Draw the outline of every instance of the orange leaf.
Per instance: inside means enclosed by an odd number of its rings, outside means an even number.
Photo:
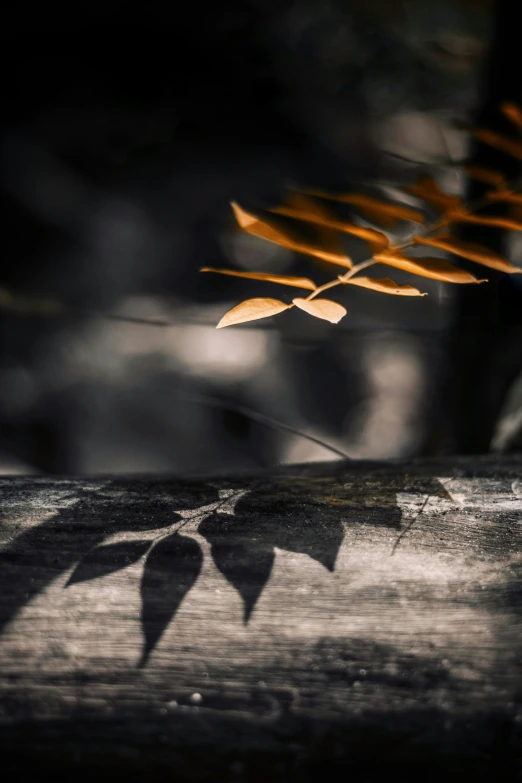
[[[314,218],[323,224],[337,221],[336,217],[322,205],[316,201],[296,191],[292,191],[286,201],[286,208],[291,211],[301,214],[310,220]]]
[[[384,202],[378,199],[362,194],[344,194],[336,195],[318,192],[312,192],[306,191],[309,195],[313,195],[323,198],[349,204],[357,208],[369,219],[379,221],[386,227],[393,227],[398,220],[403,220],[424,223],[425,221],[424,215],[418,211],[405,206],[388,202]]]
[[[369,227],[359,226],[358,224],[345,221],[339,224],[338,229],[342,232],[355,236],[369,243],[370,246],[373,252],[380,252],[380,251],[388,248],[390,244],[388,237],[384,233]]]
[[[313,316],[334,323],[338,323],[344,316],[347,312],[345,308],[336,302],[326,299],[315,299],[309,300],[300,298],[296,298],[292,300],[296,306]]]
[[[300,194],[293,194],[289,199],[289,205],[271,209],[270,212],[305,221],[345,233],[356,236],[368,242],[374,253],[389,247],[389,239],[385,234],[375,229],[358,225],[352,222],[340,220],[315,202]]]
[[[412,296],[424,296],[428,294],[421,292],[417,289],[409,285],[399,285],[389,278],[373,279],[366,277],[356,277],[345,280],[340,275],[339,279],[344,283],[358,286],[372,290],[393,295]]]
[[[316,289],[316,285],[311,279],[294,276],[283,276],[274,274],[253,272],[246,272],[208,267],[203,267],[199,272],[209,272],[243,278],[269,282],[312,290]]]
[[[243,210],[235,203],[231,204],[238,223],[243,230],[253,236],[264,239],[291,250],[308,255],[348,268],[352,268],[352,263],[348,256],[343,253],[337,237],[332,233],[323,245],[307,243],[292,235],[287,231],[271,225],[266,221],[260,219],[254,215]]]
[[[440,234],[430,238],[418,237],[413,237],[412,242],[439,248],[450,252],[462,257],[496,270],[507,273],[515,273],[522,272],[522,270],[513,266],[500,255],[486,247],[476,243],[466,242],[455,238],[448,234]]]
[[[503,174],[493,169],[485,167],[470,165],[463,165],[461,168],[473,179],[480,181],[495,187],[501,187],[505,184],[506,180]]]
[[[459,196],[447,194],[440,189],[436,181],[431,177],[426,176],[420,179],[417,184],[403,188],[408,192],[424,200],[428,204],[434,208],[442,212],[462,206],[462,201]]]
[[[486,282],[486,280],[479,280],[469,273],[446,262],[438,259],[426,258],[410,258],[399,252],[399,251],[376,254],[374,257],[376,261],[411,273],[417,275],[445,282],[466,284]]]
[[[215,328],[223,328],[229,326],[273,316],[279,314],[290,307],[283,302],[272,298],[254,298],[245,301],[236,306],[226,313]]]
[[[488,129],[475,129],[471,131],[475,137],[486,144],[500,150],[506,154],[511,156],[519,160],[522,160],[522,142],[510,139],[500,134]]]
[[[455,212],[448,215],[448,222],[462,222],[505,229],[505,230],[522,231],[522,223],[505,217],[491,216],[484,216],[459,212]]]
[[[509,119],[518,130],[522,132],[522,111],[519,107],[514,104],[509,102],[506,102],[501,105],[501,110],[504,115]]]
[[[522,205],[522,194],[507,190],[498,190],[487,194],[488,199],[493,200],[514,204]]]
[[[416,210],[404,206],[381,201],[377,199],[361,194],[347,194],[339,197],[340,201],[350,204],[357,208],[371,220],[374,219],[383,223],[383,225],[391,227],[399,220],[413,221],[419,223],[425,223],[424,215]]]

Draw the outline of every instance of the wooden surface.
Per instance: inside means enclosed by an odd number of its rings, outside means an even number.
[[[233,479],[103,478],[90,480],[18,477],[0,479],[0,743],[2,768],[13,781],[26,772],[131,780],[249,781],[378,780],[393,773],[404,779],[522,780],[522,456],[407,463],[328,463]]]

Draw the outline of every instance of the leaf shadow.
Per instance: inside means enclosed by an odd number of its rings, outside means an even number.
[[[386,484],[378,483],[336,482],[331,476],[325,477],[316,476],[269,482],[242,497],[237,503],[234,516],[217,512],[206,517],[199,525],[198,532],[208,541],[215,565],[229,583],[239,594],[243,602],[243,621],[248,624],[257,602],[270,578],[275,558],[275,548],[306,555],[333,573],[345,532],[345,525],[377,525],[399,530],[401,526],[402,512],[397,503],[397,493],[409,490],[435,494],[445,490],[437,479],[398,477]]]
[[[0,550],[0,570],[3,596],[0,601],[0,636],[8,623],[12,621],[25,605],[35,598],[64,573],[76,565],[70,584],[101,576],[102,565],[97,566],[84,554],[111,547],[102,545],[109,537],[119,533],[137,533],[169,527],[183,519],[175,509],[197,509],[208,504],[220,501],[217,488],[199,482],[131,478],[107,481],[101,489],[91,488],[85,481],[71,482],[70,495],[61,500],[78,501],[59,509],[50,519],[24,531]],[[32,501],[39,505],[47,490],[41,479],[23,479],[16,491],[30,510]],[[10,514],[10,497],[7,488],[0,497],[0,518]],[[104,560],[106,553],[100,553]],[[53,479],[48,482],[53,487]]]
[[[203,554],[198,543],[191,538],[176,532],[164,538],[154,545],[146,560],[141,585],[142,610],[141,617],[144,639],[144,645],[139,667],[143,668],[169,623],[175,615],[185,597],[197,580],[203,564]]]
[[[244,606],[243,622],[247,624],[255,605],[270,577],[274,562],[275,554],[268,538],[258,535],[253,539],[248,536],[249,526],[244,517],[233,517],[219,513],[207,517],[199,527],[198,532],[207,539],[211,547],[211,554],[217,568],[241,596]]]
[[[125,568],[137,562],[151,546],[151,542],[147,540],[139,540],[135,541],[124,541],[106,545],[97,546],[90,550],[84,558],[79,562],[65,586],[68,586],[101,577],[109,575]]]
[[[333,573],[347,526],[383,526],[399,531],[403,514],[397,502],[397,493],[438,494],[444,491],[439,481],[431,477],[388,474],[385,481],[378,475],[360,477],[337,475],[330,465],[323,475],[281,475],[255,480],[246,478],[235,482],[233,491],[242,490],[235,502],[235,509],[222,509],[218,488],[202,482],[133,479],[109,481],[100,490],[72,481],[70,499],[77,501],[58,511],[51,519],[22,533],[0,552],[0,561],[4,593],[0,602],[0,632],[17,613],[61,574],[73,568],[66,587],[111,575],[145,557],[141,586],[143,646],[139,666],[143,668],[202,571],[203,553],[199,542],[183,533],[186,510],[202,513],[196,530],[208,543],[215,566],[242,599],[244,624],[248,624],[273,571],[276,548],[305,555]],[[156,538],[146,537],[104,544],[114,533],[141,533],[156,529]],[[26,480],[23,491],[26,498],[44,491],[39,483]]]

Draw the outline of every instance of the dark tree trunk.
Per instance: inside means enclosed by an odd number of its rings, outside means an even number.
[[[445,412],[449,413],[446,448],[449,453],[483,453],[488,451],[497,417],[508,387],[522,366],[522,290],[511,278],[487,269],[488,284],[460,288],[457,313],[449,345],[451,359],[447,382]],[[498,0],[494,4],[494,23],[492,52],[485,76],[485,96],[483,106],[476,122],[478,126],[492,128],[504,134],[514,135],[514,128],[499,111],[504,100],[522,104],[522,81],[520,75],[520,34],[513,16],[513,6],[510,0]],[[485,144],[477,143],[474,148],[472,163],[503,171],[511,181],[521,173],[518,161]],[[501,230],[471,226],[460,232],[463,238],[483,244],[506,255],[507,249],[507,234]],[[486,187],[474,182],[469,186],[468,199],[473,202],[484,194]]]

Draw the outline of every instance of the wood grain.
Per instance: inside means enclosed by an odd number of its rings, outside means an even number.
[[[234,781],[341,780],[376,780],[393,773],[405,778],[522,780],[522,457],[403,462],[399,463],[336,463],[280,469],[269,474],[183,480],[148,477],[83,479],[18,477],[0,479],[0,746],[7,777],[48,772],[123,779]]]

